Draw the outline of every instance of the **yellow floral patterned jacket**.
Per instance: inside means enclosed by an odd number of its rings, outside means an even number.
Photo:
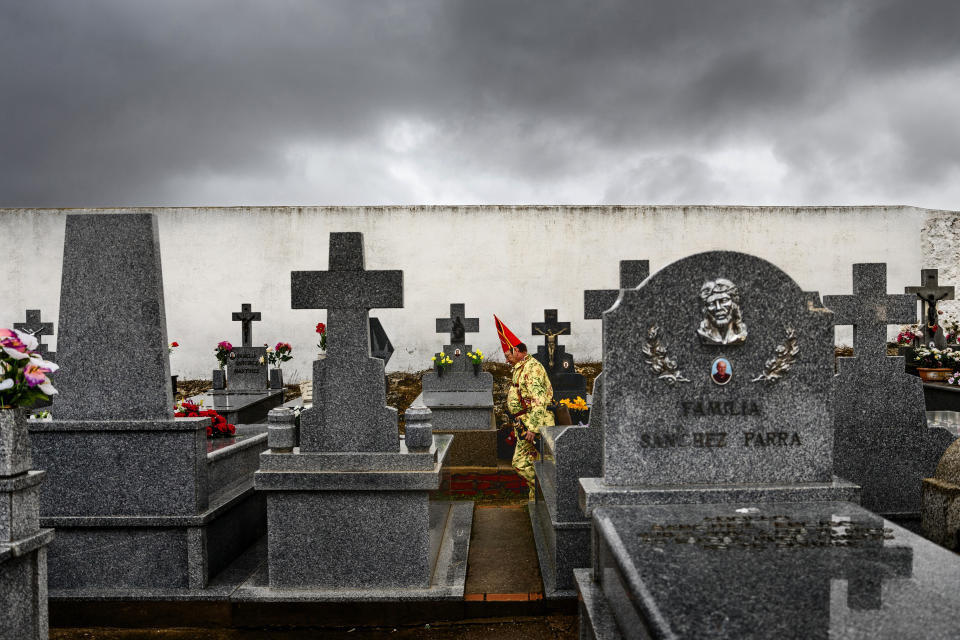
[[[511,384],[507,396],[507,408],[510,413],[515,415],[520,414],[520,419],[526,428],[536,433],[540,432],[541,427],[554,426],[555,422],[553,415],[547,408],[553,397],[553,389],[546,372],[540,362],[528,355],[513,367]],[[520,400],[521,395],[526,405]]]

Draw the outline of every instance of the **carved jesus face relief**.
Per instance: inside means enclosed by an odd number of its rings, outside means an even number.
[[[736,285],[728,279],[718,278],[704,284],[701,288],[699,296],[701,301],[703,318],[697,332],[702,343],[726,345],[743,343],[747,336],[747,329],[742,320],[740,307],[739,291]]]

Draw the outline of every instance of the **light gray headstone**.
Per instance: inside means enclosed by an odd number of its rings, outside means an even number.
[[[824,309],[810,309],[807,296],[788,275],[766,260],[740,253],[719,251],[698,254],[671,264],[644,281],[637,289],[622,289],[616,304],[604,314],[604,368],[603,379],[604,481],[610,485],[729,483],[828,482],[832,480],[832,420],[830,396],[833,361],[832,313]],[[715,382],[713,362],[724,357],[733,375],[722,384]],[[728,325],[709,309],[722,305],[732,320]]]
[[[295,271],[291,273],[291,296],[293,309],[327,309],[328,345],[326,358],[314,362],[314,406],[301,415],[300,447],[302,452],[316,451],[399,451],[399,438],[396,410],[385,406],[386,393],[383,361],[370,356],[369,310],[373,308],[399,308],[403,306],[403,271],[367,271],[364,267],[364,254],[362,233],[330,233],[329,271]]]
[[[854,357],[838,359],[838,374],[834,381],[834,454],[836,475],[862,486],[861,504],[872,511],[890,515],[914,516],[920,514],[922,479],[931,476],[941,456],[956,436],[945,429],[927,427],[923,386],[919,377],[905,373],[903,356],[886,356],[885,344],[887,325],[911,322],[915,315],[916,295],[887,295],[886,264],[854,264],[852,296],[823,296],[824,304],[836,311],[835,324],[854,324]]]
[[[70,214],[66,218],[57,358],[60,369],[56,374],[57,400],[56,418],[62,420],[102,419],[111,420],[138,419],[173,419],[173,407],[157,221],[153,214]]]
[[[267,387],[268,371],[268,366],[266,362],[266,347],[259,347],[241,346],[233,348],[226,366],[228,387],[232,391],[246,390],[257,391],[265,391]]]

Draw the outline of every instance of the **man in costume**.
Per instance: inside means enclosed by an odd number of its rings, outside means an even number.
[[[511,383],[507,396],[507,411],[514,420],[514,431],[516,442],[512,465],[519,475],[525,479],[529,488],[529,500],[535,500],[535,470],[534,463],[538,455],[535,441],[543,427],[555,425],[554,418],[548,408],[553,396],[553,389],[545,370],[539,362],[527,353],[527,347],[494,315],[497,330],[507,362],[513,366]]]

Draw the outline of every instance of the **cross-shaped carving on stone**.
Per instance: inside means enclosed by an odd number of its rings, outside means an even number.
[[[834,312],[834,325],[853,325],[854,355],[871,357],[886,356],[887,325],[911,322],[916,316],[915,296],[903,294],[887,294],[887,265],[882,263],[853,264],[853,295],[843,295],[823,296],[823,305]]]
[[[12,328],[27,333],[38,339],[39,345],[39,352],[45,357],[53,355],[48,346],[42,342],[42,336],[49,335],[53,335],[53,328],[54,326],[52,322],[41,322],[41,310],[26,310],[26,321],[22,323],[14,323]]]
[[[251,326],[253,321],[261,321],[261,312],[251,312],[251,303],[243,303],[240,312],[232,312],[232,321],[240,321],[242,324],[242,346],[247,347],[252,347],[252,328]]]
[[[452,303],[450,306],[450,318],[436,318],[436,333],[450,333],[450,345],[465,345],[465,333],[475,333],[479,332],[479,318],[465,318],[465,304],[461,303]]]
[[[619,265],[620,279],[620,288],[605,290],[584,290],[584,319],[601,319],[603,312],[613,306],[617,299],[621,289],[631,289],[636,287],[650,275],[649,260],[622,260]]]

